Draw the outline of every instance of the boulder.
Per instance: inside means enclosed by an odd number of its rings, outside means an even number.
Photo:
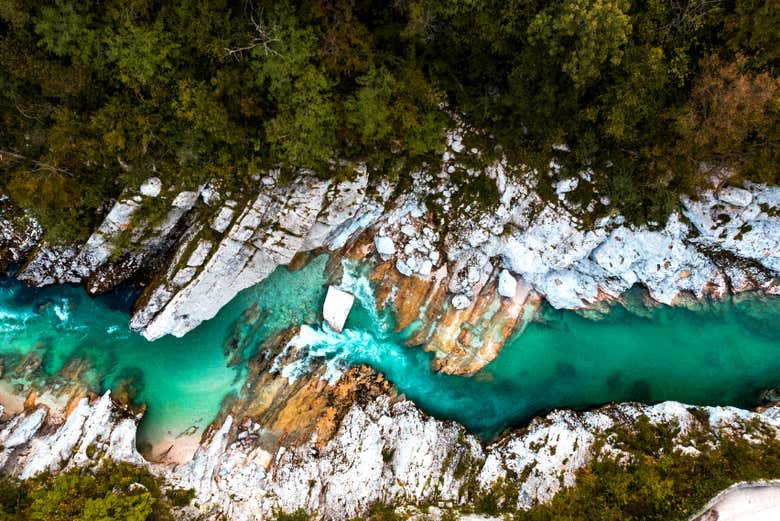
[[[503,297],[512,298],[515,296],[517,289],[517,281],[508,270],[504,269],[500,272],[498,279],[498,285],[497,292]]]
[[[741,188],[730,186],[722,188],[718,194],[718,199],[721,201],[734,206],[743,207],[747,207],[752,201],[753,197],[750,191]]]
[[[355,299],[354,295],[339,289],[333,286],[329,286],[323,306],[323,317],[327,324],[335,331],[340,333],[343,329],[350,312]]]
[[[452,298],[451,302],[454,308],[460,310],[465,309],[469,307],[471,303],[470,299],[466,296],[462,294],[458,294]]]
[[[377,236],[374,241],[375,243],[377,253],[384,257],[388,257],[394,254],[396,250],[393,241],[389,237],[385,236]]]
[[[161,180],[156,177],[151,177],[142,183],[140,187],[140,191],[142,195],[149,197],[156,197],[160,194],[162,186]]]

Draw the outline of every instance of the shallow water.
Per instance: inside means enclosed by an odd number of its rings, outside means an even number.
[[[438,417],[456,419],[485,438],[549,409],[559,407],[587,407],[611,401],[657,401],[670,399],[699,404],[756,405],[762,389],[780,385],[780,299],[749,299],[737,304],[714,304],[699,312],[661,306],[643,317],[616,306],[604,320],[588,320],[573,312],[545,309],[541,321],[530,324],[522,335],[511,339],[494,362],[471,378],[431,373],[429,354],[402,344],[407,332],[395,333],[391,309],[377,314],[369,284],[358,266],[348,266],[343,285],[357,295],[357,303],[341,336],[319,325],[326,258],[322,256],[297,273],[280,268],[264,282],[241,293],[213,319],[179,340],[170,336],[151,343],[127,329],[128,313],[117,304],[118,296],[89,299],[81,288],[65,287],[30,289],[11,279],[0,279],[0,354],[6,361],[6,380],[19,356],[33,351],[43,355],[43,370],[51,376],[75,355],[89,361],[92,386],[97,392],[114,386],[131,375],[139,390],[136,400],[146,402],[149,409],[141,427],[141,438],[153,442],[193,427],[202,428],[216,415],[223,397],[241,387],[245,359],[272,333],[297,324],[305,324],[296,343],[309,347],[309,359],[328,360],[328,377],[335,377],[346,364],[367,363],[380,370],[423,409]],[[305,369],[305,363],[283,368],[291,378]]]

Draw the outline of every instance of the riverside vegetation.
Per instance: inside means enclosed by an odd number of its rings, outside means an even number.
[[[81,241],[96,227],[121,192],[154,174],[166,188],[151,213],[164,213],[173,194],[210,181],[221,191],[236,193],[258,183],[261,170],[278,168],[282,185],[296,168],[308,168],[326,179],[348,177],[358,164],[366,164],[371,175],[400,178],[399,191],[410,184],[414,169],[432,167],[442,154],[448,129],[458,126],[473,160],[485,164],[505,156],[514,175],[532,177],[540,195],[552,199],[554,183],[587,169],[591,182],[579,184],[570,199],[582,202],[608,195],[611,208],[635,223],[662,222],[684,194],[696,194],[711,173],[728,168],[734,184],[746,180],[777,184],[780,134],[780,83],[778,79],[780,4],[771,0],[564,0],[351,2],[346,0],[289,2],[208,0],[160,1],[0,0],[0,202],[6,195],[37,218],[49,243]],[[780,444],[768,437],[755,446],[744,440],[698,440],[699,455],[679,454],[669,444],[669,429],[640,424],[637,436],[617,431],[629,459],[602,454],[578,475],[578,484],[528,512],[505,512],[511,488],[472,494],[474,510],[524,519],[670,519],[686,517],[715,492],[735,480],[779,476]],[[4,479],[0,485],[0,519],[169,519],[172,508],[188,503],[188,492],[165,493],[149,474],[133,467],[108,465],[101,470],[74,469],[57,476],[44,475],[22,483]],[[390,505],[375,505],[369,519],[395,519],[401,515]],[[476,183],[465,197],[497,198]]]
[[[476,146],[485,162],[504,155],[520,175],[535,176],[540,194],[549,193],[554,182],[584,168],[592,171],[591,183],[581,185],[573,196],[588,201],[597,189],[633,222],[663,221],[683,193],[696,192],[709,168],[731,167],[744,179],[777,183],[780,154],[780,103],[778,84],[780,6],[774,0],[517,0],[299,1],[292,2],[207,0],[163,1],[3,0],[0,13],[0,189],[34,212],[52,242],[83,239],[107,210],[106,201],[154,173],[168,186],[192,187],[209,179],[230,189],[257,182],[252,177],[263,168],[311,168],[324,177],[347,175],[358,162],[367,164],[372,175],[404,176],[442,151],[447,128],[463,126],[468,146]],[[562,167],[549,173],[551,159]]]
[[[54,476],[46,474],[21,482],[5,476],[0,477],[0,519],[6,521],[173,521],[172,507],[184,507],[192,500],[192,491],[173,489],[164,492],[160,489],[163,483],[146,469],[123,463],[118,464],[108,463],[95,470],[76,469]]]

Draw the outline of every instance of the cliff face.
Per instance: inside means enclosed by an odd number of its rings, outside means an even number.
[[[394,305],[400,328],[415,323],[418,329],[409,341],[435,353],[437,366],[446,372],[470,374],[494,358],[509,334],[521,328],[532,316],[542,298],[557,308],[586,309],[617,298],[636,283],[645,286],[653,300],[667,304],[682,304],[707,296],[724,297],[732,293],[755,289],[775,294],[780,293],[780,188],[757,185],[710,190],[682,202],[682,213],[674,213],[662,229],[626,225],[620,214],[585,223],[581,216],[610,203],[605,197],[583,208],[569,200],[571,191],[588,179],[587,173],[559,184],[555,202],[545,201],[517,175],[509,175],[501,162],[479,173],[461,166],[469,154],[454,137],[439,172],[419,172],[410,187],[397,186],[359,170],[348,182],[324,181],[305,171],[291,182],[282,184],[273,172],[258,179],[256,193],[222,195],[212,186],[177,193],[150,179],[134,193],[123,193],[85,245],[48,245],[34,221],[5,197],[0,204],[0,269],[12,262],[22,264],[17,276],[31,284],[84,283],[90,292],[99,294],[130,278],[143,281],[146,286],[136,305],[130,325],[151,340],[169,334],[180,336],[212,317],[241,290],[261,281],[279,265],[294,262],[305,252],[329,250],[336,260],[347,258],[370,264],[379,306]],[[337,268],[332,281],[339,284]]]
[[[317,378],[283,391],[286,384],[277,381],[276,392],[289,393],[286,400],[266,402],[274,405],[262,411],[228,410],[191,459],[181,463],[147,463],[134,448],[137,418],[115,404],[107,394],[99,398],[77,400],[67,416],[42,405],[28,404],[28,408],[0,424],[0,468],[23,478],[45,470],[55,471],[77,465],[94,464],[103,457],[148,466],[175,486],[195,489],[197,506],[181,510],[180,517],[241,520],[269,519],[274,511],[302,509],[326,519],[345,519],[364,513],[375,501],[400,505],[434,505],[457,510],[473,504],[481,495],[492,494],[500,503],[525,508],[550,499],[560,488],[574,484],[576,470],[591,462],[596,442],[607,443],[600,450],[617,451],[605,433],[614,426],[632,430],[640,416],[646,415],[652,424],[679,425],[672,450],[690,454],[702,448],[700,436],[686,436],[694,429],[704,429],[715,436],[742,436],[759,444],[761,436],[780,437],[780,410],[773,408],[757,413],[726,407],[691,408],[672,401],[653,406],[634,404],[613,405],[589,412],[557,411],[533,421],[526,429],[510,432],[487,447],[457,424],[429,418],[407,400],[393,398],[388,386],[363,370],[353,370],[331,386]],[[300,416],[300,402],[289,395],[307,399],[306,414]]]

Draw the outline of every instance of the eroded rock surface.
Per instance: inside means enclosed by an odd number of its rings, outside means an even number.
[[[674,305],[708,297],[722,298],[739,291],[758,290],[776,295],[780,289],[780,188],[751,184],[741,187],[725,186],[682,201],[682,213],[673,213],[663,227],[626,225],[624,217],[609,212],[610,200],[596,197],[585,209],[570,201],[571,193],[589,182],[588,171],[558,184],[554,201],[544,201],[534,189],[530,172],[511,170],[502,160],[480,171],[461,166],[469,153],[453,132],[440,170],[415,172],[411,186],[401,189],[358,168],[352,178],[335,183],[305,171],[283,184],[274,171],[258,177],[255,192],[222,196],[213,186],[203,186],[196,192],[170,193],[166,218],[154,225],[142,218],[148,205],[160,205],[168,192],[152,178],[134,193],[123,194],[85,244],[54,246],[39,242],[41,234],[32,221],[11,217],[14,212],[0,211],[0,238],[6,246],[0,264],[23,262],[18,277],[35,285],[84,282],[91,293],[106,291],[144,269],[149,283],[136,303],[130,326],[152,340],[168,334],[180,336],[212,317],[240,291],[261,281],[279,266],[312,251],[330,251],[336,259],[353,259],[370,265],[379,308],[391,304],[399,313],[399,328],[414,323],[419,327],[410,340],[435,353],[438,369],[463,375],[476,371],[495,357],[508,336],[525,325],[542,299],[557,308],[592,309],[622,298],[633,285],[644,285],[655,302]],[[599,207],[606,216],[587,223],[581,217]]]
[[[220,418],[192,458],[182,463],[146,463],[134,449],[137,420],[105,396],[78,400],[65,419],[55,417],[45,406],[30,403],[28,409],[0,423],[1,468],[24,478],[42,471],[56,471],[103,457],[149,466],[175,486],[195,489],[198,518],[215,519],[225,516],[234,521],[270,519],[273,512],[303,510],[326,519],[345,519],[362,514],[375,502],[403,505],[431,504],[456,509],[465,508],[482,494],[492,493],[500,503],[511,500],[519,509],[550,500],[562,487],[574,484],[576,471],[592,461],[595,442],[614,426],[631,430],[642,415],[653,424],[678,425],[674,451],[697,452],[697,437],[685,437],[690,430],[702,428],[717,436],[726,434],[760,442],[760,436],[780,436],[780,412],[774,407],[758,413],[727,407],[703,407],[695,415],[691,407],[671,401],[656,405],[620,404],[582,413],[562,409],[532,422],[526,429],[511,432],[487,447],[456,423],[433,419],[420,412],[412,402],[394,397],[391,388],[365,370],[353,369],[332,386],[317,378],[291,385],[263,370],[256,375],[267,384],[278,381],[266,399],[244,404]],[[193,517],[192,507],[180,513],[183,519]],[[609,437],[603,450],[611,451]]]
[[[178,225],[195,204],[199,193],[185,191],[174,195],[170,203],[159,218],[151,218],[145,215],[148,205],[161,204],[153,201],[159,195],[160,187],[155,184],[156,191],[149,187],[146,181],[137,194],[129,190],[125,191],[113,205],[101,224],[83,245],[64,245],[47,243],[42,234],[35,236],[37,245],[27,258],[17,274],[17,278],[35,286],[68,283],[84,283],[89,293],[101,293],[113,288],[131,277],[157,254],[165,249]]]

